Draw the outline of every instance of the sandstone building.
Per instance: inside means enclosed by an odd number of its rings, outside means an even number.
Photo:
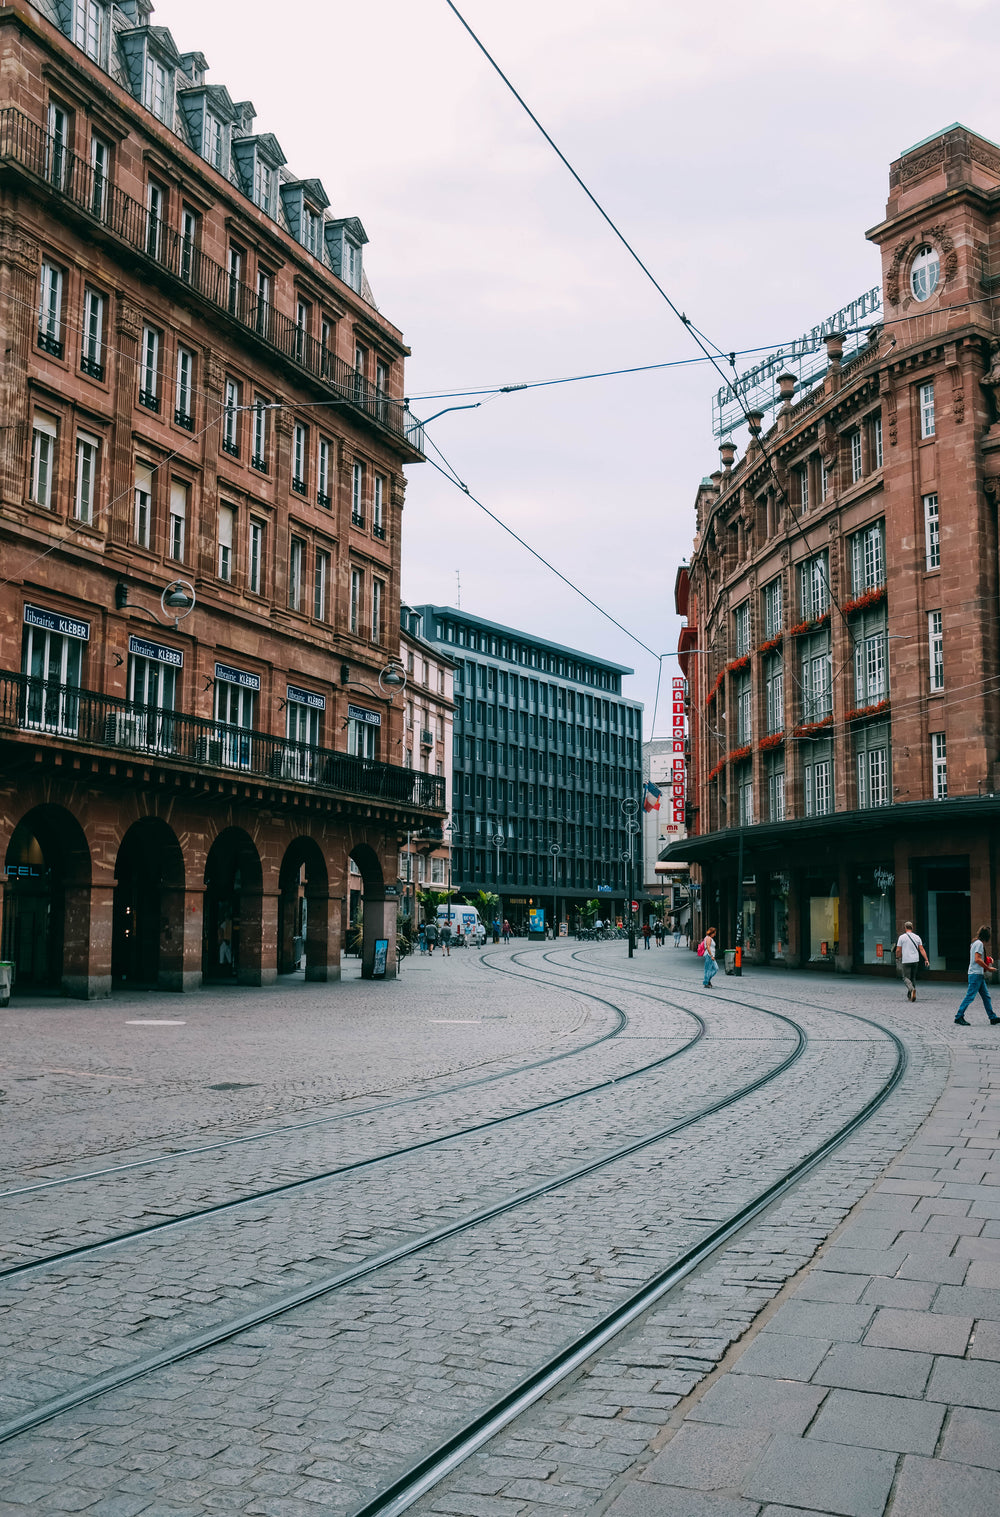
[[[258,127],[253,106],[209,79],[204,55],[180,52],[146,0],[12,1],[0,9],[0,324],[2,331],[0,466],[0,841],[4,864],[3,957],[15,962],[15,991],[58,989],[80,996],[105,995],[116,982],[187,990],[209,977],[261,984],[301,964],[314,980],[338,973],[353,859],[363,883],[366,972],[382,939],[392,974],[399,837],[444,818],[444,778],[405,764],[398,580],[405,464],[421,459],[419,430],[404,407],[402,334],[376,309],[363,269],[364,227],[334,211],[321,181],[291,172],[275,135]]]
[[[1000,497],[1000,344],[993,303],[1000,278],[1000,148],[957,124],[905,152],[891,167],[886,217],[866,234],[882,253],[883,319],[846,363],[842,333],[827,334],[828,369],[812,390],[797,397],[794,375],[776,377],[782,395],[771,427],[753,412],[749,445],[738,463],[732,442],[722,444],[722,466],[697,491],[695,551],[678,577],[677,610],[687,617],[679,654],[689,685],[689,838],[674,851],[697,866],[701,893],[696,929],[716,923],[727,947],[741,938],[751,960],[856,970],[887,964],[903,920],[913,918],[937,973],[964,973],[971,929],[996,920],[1000,802],[1000,667],[997,508]]]

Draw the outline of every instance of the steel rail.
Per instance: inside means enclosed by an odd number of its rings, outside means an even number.
[[[492,1220],[542,1196],[584,1178],[667,1139],[745,1098],[778,1077],[801,1057],[808,1044],[807,1032],[792,1019],[779,1012],[767,1014],[787,1024],[795,1034],[795,1045],[778,1064],[746,1085],[683,1119],[554,1177],[449,1223],[269,1304],[175,1344],[131,1365],[120,1368],[45,1403],[0,1426],[0,1445],[100,1396],[195,1355],[367,1277],[388,1266],[418,1254],[439,1243]]]
[[[149,1157],[78,1174],[53,1178],[0,1192],[0,1201],[23,1195],[83,1182],[167,1162],[299,1132],[446,1096],[519,1075],[586,1052],[620,1035],[628,1024],[627,1015],[609,1002],[603,1002],[618,1014],[617,1024],[597,1038],[570,1049],[499,1072],[456,1083],[436,1091],[395,1098],[349,1112],[339,1112],[297,1123],[286,1124],[263,1131],[186,1148],[169,1150]],[[567,985],[567,992],[582,994]],[[499,967],[487,962],[486,967],[493,969]],[[600,1002],[600,997],[589,997]]]
[[[0,1268],[0,1281],[62,1264],[68,1260],[81,1258],[110,1247],[126,1244],[142,1237],[199,1221],[212,1216],[314,1184],[320,1183],[496,1127],[573,1101],[646,1073],[671,1061],[692,1049],[707,1031],[701,1016],[659,996],[650,996],[642,990],[635,990],[634,994],[672,1007],[691,1017],[697,1024],[694,1036],[678,1048],[645,1064],[579,1089],[512,1112],[394,1149],[223,1201],[66,1249]],[[597,1001],[619,1012],[623,1019],[621,1031],[628,1024],[627,1015],[613,1003],[592,993],[567,986],[563,988],[578,996]],[[516,975],[516,979],[530,978],[545,984],[551,983],[536,976]]]
[[[414,1464],[370,1500],[353,1510],[349,1517],[397,1517],[441,1482],[496,1434],[583,1365],[595,1353],[645,1313],[747,1225],[778,1200],[860,1128],[888,1098],[905,1075],[909,1053],[897,1034],[868,1018],[844,1012],[884,1033],[895,1047],[896,1058],[891,1074],[867,1104],[837,1131],[759,1195],[591,1327]]]

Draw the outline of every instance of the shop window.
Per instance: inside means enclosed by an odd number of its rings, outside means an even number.
[[[840,906],[837,881],[826,877],[807,877],[804,883],[805,908],[808,956],[808,963],[832,965],[839,950],[839,912]]]
[[[895,925],[894,876],[892,863],[885,863],[857,875],[859,925],[858,944],[861,963],[865,965],[893,965],[896,938]]]

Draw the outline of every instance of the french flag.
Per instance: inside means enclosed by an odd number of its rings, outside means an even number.
[[[644,786],[643,810],[648,813],[649,812],[660,809],[660,804],[661,790],[649,780]]]

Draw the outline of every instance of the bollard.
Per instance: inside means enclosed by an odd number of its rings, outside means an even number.
[[[741,945],[736,945],[734,952],[734,964],[733,971],[734,975],[742,977],[742,949]]]

